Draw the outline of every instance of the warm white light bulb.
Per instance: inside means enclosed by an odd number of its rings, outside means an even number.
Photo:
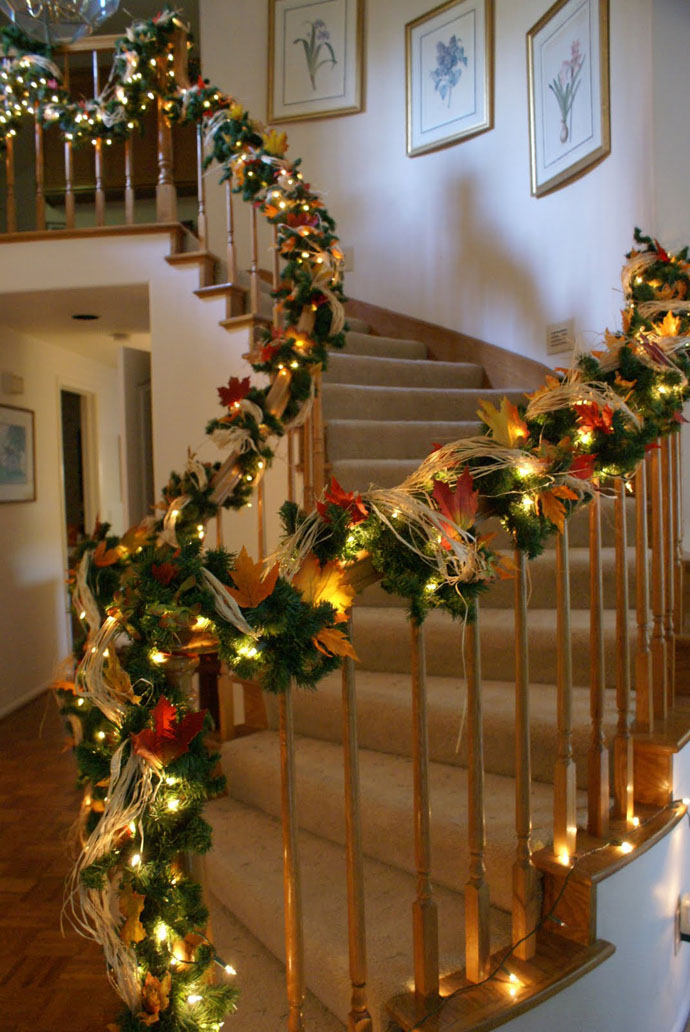
[[[234,976],[232,975],[236,975],[236,971],[232,965],[228,964],[227,963],[224,967],[225,972],[229,975]]]
[[[628,854],[632,852],[634,847],[629,841],[623,841],[620,845],[621,852],[624,854]]]
[[[565,866],[570,866],[570,853],[566,850],[562,850],[558,856],[558,862]]]
[[[178,810],[180,805],[180,800],[177,798],[172,798],[168,800],[167,806],[168,810],[173,811],[173,812]]]
[[[141,861],[141,856],[139,853],[135,853],[131,858],[130,863],[132,867],[136,867],[140,865]]]

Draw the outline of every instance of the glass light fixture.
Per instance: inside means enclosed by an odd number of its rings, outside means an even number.
[[[90,34],[119,8],[119,0],[0,0],[0,10],[28,36],[50,45],[69,43]]]

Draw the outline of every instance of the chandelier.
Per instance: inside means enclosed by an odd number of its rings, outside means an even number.
[[[27,35],[49,45],[69,43],[92,33],[98,26],[115,12],[119,5],[119,0],[0,0],[0,10]]]

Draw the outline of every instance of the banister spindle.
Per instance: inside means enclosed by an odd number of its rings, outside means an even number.
[[[353,1032],[372,1032],[372,1020],[368,1009],[367,994],[367,971],[363,859],[360,802],[360,791],[356,713],[356,689],[354,659],[346,657],[343,664],[342,685],[342,709],[343,731],[347,885],[348,908],[349,960],[351,987],[351,1003],[347,1026]],[[348,636],[352,641],[352,617],[349,617]]]
[[[516,945],[514,953],[519,959],[528,960],[536,953],[536,936],[530,934],[537,925],[539,917],[539,900],[537,886],[537,873],[531,858],[531,834],[532,830],[529,683],[527,620],[527,555],[520,549],[515,550],[516,575],[515,580],[515,647],[516,669],[515,694],[515,739],[516,761],[515,772],[517,849],[513,870],[512,940]]]
[[[65,139],[64,146],[65,176],[65,217],[67,229],[73,229],[75,225],[75,198],[73,184],[74,179],[72,141]],[[64,58],[63,83],[65,90],[69,90],[70,80],[69,52],[66,51]]]
[[[35,204],[36,230],[45,230],[46,226],[45,191],[44,182],[45,178],[44,169],[44,147],[43,128],[40,121],[38,103],[34,108],[35,128]]]
[[[664,630],[664,563],[661,471],[660,450],[658,446],[653,448],[648,457],[649,486],[651,498],[652,522],[651,544],[652,548],[652,586],[651,590],[653,623],[651,644],[652,668],[653,708],[655,719],[664,719],[667,714],[667,676],[668,672],[666,640]]]
[[[424,632],[422,626],[411,619],[412,748],[414,797],[414,844],[417,885],[416,897],[413,907],[413,932],[415,993],[420,1000],[429,1000],[437,997],[439,984],[438,921],[436,904],[433,898],[430,876],[430,821],[428,737],[426,699],[426,670]]]
[[[673,480],[671,458],[671,438],[665,435],[661,440],[662,519],[663,527],[664,606],[664,637],[666,645],[667,675],[667,708],[672,710],[674,702],[675,682],[674,598],[674,548],[673,525]]]
[[[566,522],[562,533],[556,536],[557,649],[557,756],[554,774],[554,852],[559,856],[570,856],[575,852],[577,831],[576,818],[576,769],[573,756],[572,737],[572,674],[568,526]]]
[[[599,838],[607,837],[609,824],[609,762],[603,726],[604,710],[605,673],[603,627],[603,593],[601,559],[601,515],[600,496],[598,486],[589,507],[590,598],[590,716],[591,720],[590,743],[588,754],[588,832]]]
[[[305,512],[309,512],[314,509],[315,499],[313,473],[313,450],[311,445],[312,439],[312,416],[310,415],[305,420],[300,432],[303,485],[303,495]]]
[[[278,237],[278,227],[273,224],[272,231],[272,289],[274,294],[279,290],[280,284],[280,257]],[[280,299],[274,297],[272,311],[272,322],[274,327],[280,327],[282,323],[282,305]]]
[[[103,140],[99,137],[94,142],[95,198],[95,226],[103,226],[105,222],[105,195],[103,187],[103,176],[104,172],[103,159]],[[92,67],[94,98],[99,97],[99,83],[98,50],[93,50],[92,55]]]
[[[253,204],[250,208],[250,245],[251,249],[249,274],[250,278],[250,310],[252,315],[259,315],[259,273],[258,250],[258,238],[257,211]]]
[[[312,411],[312,437],[314,493],[316,497],[320,497],[325,485],[325,438],[322,401],[322,375],[320,367],[314,374],[314,383],[315,393]]]
[[[616,573],[616,688],[617,726],[614,742],[614,815],[631,822],[633,815],[633,742],[630,730],[630,714],[631,680],[628,622],[629,589],[628,582],[626,488],[626,481],[621,477],[615,479],[615,551]]]
[[[175,222],[177,218],[177,199],[173,176],[173,144],[171,128],[167,118],[162,97],[158,95],[157,102],[157,117],[158,179],[156,187],[156,217],[158,222]],[[163,76],[167,73],[163,62],[163,66],[160,73],[163,82]]]
[[[266,529],[264,481],[262,477],[258,483],[256,492],[257,512],[258,550],[259,561],[263,561],[266,555]]]
[[[488,975],[490,960],[489,887],[486,880],[485,843],[484,776],[479,623],[479,606],[477,602],[474,621],[465,623],[465,661],[467,690],[468,802],[469,877],[465,887],[465,930],[466,976],[470,982],[479,982]]]
[[[649,582],[647,496],[647,464],[643,459],[638,466],[635,477],[636,551],[636,601],[637,635],[635,655],[635,679],[636,699],[635,720],[637,729],[641,731],[651,730],[654,717],[652,683],[652,664],[649,623]]]
[[[682,488],[681,437],[679,432],[672,434],[671,443],[673,506],[674,573],[674,634],[679,634],[683,632],[683,575],[682,552]]]
[[[6,138],[5,168],[6,176],[6,229],[8,233],[13,233],[17,231],[16,210],[15,177],[14,146],[14,137],[9,134]]]
[[[133,183],[133,142],[132,137],[128,137],[125,141],[124,148],[125,178],[125,218],[126,224],[130,225],[134,223],[134,217],[135,195]]]
[[[295,501],[295,467],[294,442],[295,430],[287,430],[286,434],[287,440],[287,497],[290,502]]]
[[[206,194],[204,170],[204,151],[202,126],[199,122],[196,131],[197,169],[197,187],[198,201],[197,234],[200,250],[206,250],[208,245],[208,225],[206,205]]]
[[[283,847],[286,954],[286,975],[289,1012],[288,1017],[288,1032],[304,1032],[303,1010],[305,993],[301,882],[297,835],[293,699],[294,684],[291,683],[279,700],[279,722],[281,785],[282,835]]]
[[[230,174],[225,182],[226,192],[227,243],[227,281],[231,284],[235,284],[237,280],[237,260],[235,248],[234,211],[234,202],[232,190],[232,178]]]

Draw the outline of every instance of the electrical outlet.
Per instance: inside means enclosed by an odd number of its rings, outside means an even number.
[[[573,351],[575,343],[575,324],[573,318],[554,324],[548,324],[546,330],[546,349],[548,354],[554,354]]]
[[[0,384],[2,392],[6,394],[22,394],[24,391],[24,382],[23,377],[7,372],[2,372],[1,377]]]

